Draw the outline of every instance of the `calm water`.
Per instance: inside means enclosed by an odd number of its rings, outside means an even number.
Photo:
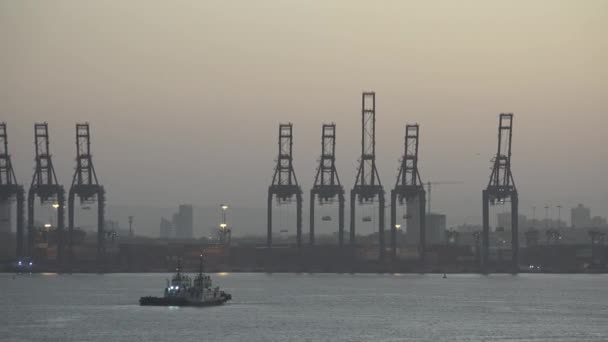
[[[136,304],[141,295],[160,295],[167,274],[66,275],[38,275],[13,277],[9,274],[0,274],[0,341],[7,341],[564,341],[608,341],[608,275],[495,275],[486,277],[475,275],[450,275],[446,280],[439,275],[237,274],[215,274],[214,281],[233,294],[233,301],[222,307],[188,308],[141,307]]]

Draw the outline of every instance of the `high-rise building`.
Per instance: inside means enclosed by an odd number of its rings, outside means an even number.
[[[12,221],[11,212],[11,202],[9,201],[3,201],[5,202],[0,202],[0,233],[10,233],[11,231],[11,225]]]
[[[591,220],[590,209],[586,207],[579,203],[577,207],[571,209],[571,224],[573,228],[586,228],[590,226]]]
[[[174,238],[175,237],[174,226],[172,222],[164,218],[161,218],[160,227],[160,235],[159,233],[160,238],[164,238],[165,239],[170,238]]]
[[[604,228],[608,227],[608,223],[606,218],[605,217],[595,216],[592,218],[591,219],[591,226],[594,228]]]
[[[405,220],[406,232],[407,240],[411,243],[417,243],[419,239],[420,222],[419,215],[420,212],[419,207],[420,202],[418,197],[406,199],[406,214],[404,218]]]
[[[176,235],[176,232],[179,220],[179,215],[178,213],[174,213],[172,216],[172,218],[171,222],[173,226],[173,237],[177,236]]]
[[[183,239],[193,239],[193,209],[192,205],[180,205],[177,215],[176,238]]]
[[[497,230],[505,230],[510,231],[511,229],[511,212],[506,212],[502,213],[498,213],[497,216],[497,228],[502,228]],[[527,218],[525,215],[518,215],[518,226],[520,230],[527,226],[528,225]]]
[[[446,215],[435,213],[428,213],[426,216],[426,240],[427,244],[438,244],[442,242],[442,238],[445,234],[446,226]]]
[[[446,227],[446,215],[434,213],[427,213],[425,222],[426,228],[426,244],[437,244],[441,243],[442,237],[444,234]],[[418,215],[414,216],[414,212],[412,210],[412,217],[408,217],[406,224],[406,239],[409,244],[419,244],[420,235],[419,220],[417,219]]]
[[[481,232],[482,230],[482,226],[478,224],[464,224],[456,227],[456,231],[457,231],[460,233],[468,233]]]

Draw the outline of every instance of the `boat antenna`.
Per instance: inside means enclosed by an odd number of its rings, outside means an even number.
[[[181,277],[181,273],[180,275],[181,269],[181,258],[178,258],[177,263],[178,261],[177,266],[177,278],[180,279]]]
[[[198,282],[198,284],[202,289],[203,285],[203,277],[204,265],[203,260],[204,254],[204,250],[205,249],[201,250],[200,258],[199,271],[199,275],[197,280]]]
[[[199,277],[200,276],[202,277],[204,269],[204,250],[202,250],[200,256]]]

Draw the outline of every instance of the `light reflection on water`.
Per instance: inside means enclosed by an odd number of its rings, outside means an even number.
[[[224,273],[211,275],[216,283],[234,296],[226,306],[205,308],[141,307],[136,304],[140,296],[161,295],[169,274],[120,274],[98,275],[92,274],[14,276],[0,273],[0,341],[202,341],[483,341],[608,341],[608,275],[500,275],[450,274],[447,279],[442,279],[442,274],[256,274]]]

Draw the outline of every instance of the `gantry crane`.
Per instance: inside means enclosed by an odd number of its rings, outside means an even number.
[[[362,125],[361,130],[362,135],[361,146],[361,155],[354,187],[350,193],[350,244],[355,245],[355,216],[356,202],[362,203],[373,203],[376,198],[378,198],[379,206],[379,221],[378,226],[379,248],[379,258],[383,261],[385,252],[384,225],[385,199],[385,192],[381,184],[376,166],[375,139],[375,121],[376,105],[374,92],[364,92],[362,95],[362,117],[361,121]]]
[[[103,265],[103,261],[105,252],[105,242],[106,236],[104,232],[105,214],[105,190],[103,186],[99,184],[93,163],[90,148],[90,128],[88,123],[76,124],[76,166],[71,186],[69,191],[68,204],[68,224],[69,228],[68,241],[69,260],[72,262],[74,257],[73,252],[73,239],[75,204],[75,197],[78,196],[81,204],[88,205],[97,201],[98,206],[97,219],[97,257],[99,265]]]
[[[482,193],[483,208],[482,253],[482,270],[486,273],[489,261],[489,206],[496,204],[503,204],[510,200],[511,206],[511,230],[512,270],[515,274],[519,269],[519,263],[518,254],[519,250],[518,235],[518,193],[514,181],[511,169],[511,153],[513,122],[513,113],[503,113],[499,116],[498,139],[498,146],[497,153],[493,161],[493,166],[489,182],[486,188]]]
[[[400,167],[395,186],[391,193],[391,256],[395,261],[397,258],[396,247],[397,233],[396,208],[398,200],[401,205],[405,204],[408,208],[417,201],[417,211],[419,226],[419,256],[421,261],[425,260],[426,246],[425,191],[420,176],[418,168],[419,128],[419,124],[407,124],[405,131],[405,135],[404,154],[401,159]]]
[[[23,186],[18,183],[13,168],[10,154],[8,152],[8,144],[6,123],[2,122],[0,125],[0,202],[4,205],[9,205],[12,200],[16,200],[16,211],[17,215],[16,224],[16,237],[17,241],[16,246],[16,256],[19,258],[25,256],[23,243],[24,231],[24,218],[25,192]]]
[[[44,123],[36,123],[34,129],[35,157],[35,169],[28,195],[28,249],[32,256],[35,240],[34,213],[34,202],[37,195],[40,199],[41,204],[48,203],[52,203],[53,207],[57,210],[57,257],[59,264],[63,264],[64,236],[64,224],[65,192],[64,187],[58,183],[49,148],[49,142],[48,125],[45,121]]]
[[[315,239],[315,197],[318,195],[320,205],[331,203],[337,196],[339,206],[338,211],[338,244],[343,247],[344,221],[344,189],[341,185],[335,165],[335,154],[336,124],[323,124],[322,129],[322,136],[321,143],[322,151],[313,187],[310,192],[310,218],[309,222],[310,228],[310,245],[314,245]]]
[[[296,197],[297,213],[297,220],[296,224],[297,234],[297,246],[301,248],[302,238],[302,190],[298,184],[293,165],[293,157],[292,153],[293,147],[293,124],[279,124],[279,134],[278,145],[279,149],[278,156],[272,183],[268,189],[267,216],[267,244],[268,248],[272,248],[272,199],[275,195],[278,205],[289,203],[294,196]]]

